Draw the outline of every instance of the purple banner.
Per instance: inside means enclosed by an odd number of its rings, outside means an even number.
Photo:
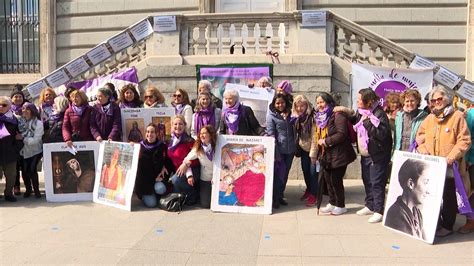
[[[456,192],[456,196],[458,207],[459,213],[465,215],[472,217],[473,217],[473,211],[470,205],[468,196],[467,196],[463,181],[462,180],[456,161],[453,165],[453,169],[455,182]]]

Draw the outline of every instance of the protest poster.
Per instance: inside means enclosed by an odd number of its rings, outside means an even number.
[[[165,142],[171,139],[171,119],[175,114],[174,108],[170,107],[159,107],[157,108],[133,108],[121,109],[122,129],[124,142],[133,142],[137,143],[144,139],[146,126],[152,123],[158,127],[157,138],[162,141]]]
[[[50,202],[90,201],[92,201],[92,194],[94,186],[95,174],[99,151],[100,143],[93,141],[88,141],[84,142],[75,142],[74,145],[76,152],[75,154],[71,153],[72,150],[64,143],[51,143],[43,145],[44,180],[45,184],[46,200]]]
[[[383,221],[384,226],[398,232],[428,243],[432,244],[435,236],[443,193],[447,166],[445,158],[436,156],[418,154],[409,152],[395,151],[393,158],[393,163],[390,180]]]
[[[103,141],[100,145],[99,155],[98,160],[93,193],[93,200],[94,202],[121,209],[131,211],[131,200],[133,192],[138,164],[139,153],[140,149],[140,144],[133,144],[117,142],[107,142]]]
[[[262,88],[249,88],[249,86],[230,83],[227,83],[225,89],[233,89],[239,92],[239,96],[240,102],[245,105],[251,108],[255,116],[259,123],[262,127],[266,127],[266,118],[268,114],[269,110],[269,106],[273,99],[275,92],[274,90],[269,90]]]
[[[423,97],[432,89],[433,71],[432,69],[405,69],[381,67],[352,63],[352,74],[351,91],[352,107],[355,111],[357,108],[357,99],[359,90],[365,88],[372,88],[381,99],[381,105],[385,107],[384,98],[388,93],[393,92],[399,93],[404,91],[406,89],[417,89]],[[420,103],[422,108],[427,104],[423,101]]]
[[[273,77],[273,65],[269,64],[237,64],[229,65],[225,64],[223,65],[196,65],[197,76],[197,81],[204,80],[208,80],[211,84],[211,93],[217,97],[222,99],[226,84],[230,83],[243,85],[256,84],[259,79],[264,76]]]
[[[238,136],[233,135],[219,135],[217,140],[213,174],[213,180],[211,200],[211,210],[222,212],[248,213],[257,214],[271,214],[272,210],[273,178],[274,152],[274,139],[270,137]]]

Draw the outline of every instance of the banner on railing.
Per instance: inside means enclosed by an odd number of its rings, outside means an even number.
[[[222,99],[226,84],[231,83],[243,85],[256,84],[259,79],[264,76],[273,77],[273,65],[269,64],[234,64],[230,65],[224,64],[226,65],[196,65],[197,76],[197,81],[203,80],[207,80],[211,82],[211,93]]]
[[[408,89],[415,89],[419,91],[422,97],[432,89],[433,71],[432,69],[405,69],[395,68],[379,67],[368,65],[352,63],[352,77],[351,90],[352,108],[357,110],[357,97],[359,89],[370,88],[374,90],[381,100],[381,104],[385,107],[384,99],[387,94],[391,92],[400,93]],[[424,101],[421,103],[422,107],[426,105]]]

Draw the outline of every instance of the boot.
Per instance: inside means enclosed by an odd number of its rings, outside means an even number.
[[[467,218],[466,220],[466,224],[461,227],[458,229],[458,233],[465,234],[471,233],[474,232],[474,219]]]

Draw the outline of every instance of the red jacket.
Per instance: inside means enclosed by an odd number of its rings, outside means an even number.
[[[81,141],[93,141],[94,139],[91,133],[90,128],[90,120],[92,108],[88,104],[87,106],[82,115],[82,116],[77,115],[72,109],[71,105],[65,112],[62,129],[63,138],[65,142],[72,140],[72,135],[75,133],[79,135]]]
[[[177,145],[175,149],[172,150],[168,149],[167,152],[168,157],[171,161],[176,170],[182,163],[184,159],[188,154],[191,150],[194,144],[194,141],[191,141],[187,142],[182,142]],[[191,161],[191,167],[197,166],[198,164],[198,160],[195,160]]]

